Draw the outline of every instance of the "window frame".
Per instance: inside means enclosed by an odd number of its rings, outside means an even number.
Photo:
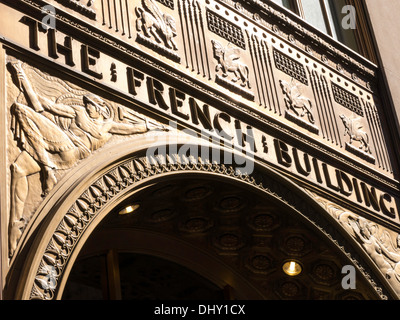
[[[323,14],[323,19],[327,29],[327,33],[319,29],[319,31],[329,36],[334,40],[367,59],[376,64],[378,60],[374,45],[371,31],[368,23],[364,1],[365,0],[344,0],[345,4],[353,6],[356,10],[356,20],[357,26],[354,31],[355,40],[358,50],[355,50],[342,41],[342,34],[338,34],[337,39],[333,36],[333,31],[338,32],[334,22],[329,19],[328,15],[331,10],[327,8],[325,0],[319,0]],[[291,11],[297,15],[312,26],[315,27],[305,19],[305,15],[301,0],[288,0],[292,9],[283,6],[287,10]],[[277,5],[281,6],[278,2]]]

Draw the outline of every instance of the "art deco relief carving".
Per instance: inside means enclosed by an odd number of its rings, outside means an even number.
[[[20,93],[10,109],[11,115],[11,128],[20,152],[11,165],[11,193],[9,236],[9,256],[13,255],[27,221],[23,214],[30,187],[28,181],[28,177],[37,173],[41,173],[41,181],[42,197],[46,196],[57,183],[56,171],[69,169],[79,161],[87,157],[94,151],[100,148],[108,142],[113,135],[128,135],[144,133],[150,130],[164,128],[119,107],[115,108],[97,95],[81,90],[74,89],[66,83],[59,81],[53,77],[42,79],[43,83],[32,83],[24,70],[23,64],[20,60],[11,59],[8,63],[9,70]],[[36,78],[42,78],[40,74],[36,73]],[[58,85],[50,85],[53,80]],[[118,121],[122,117],[124,122]]]
[[[92,19],[96,19],[96,12],[94,8],[94,6],[95,0],[87,0],[83,1],[77,0],[56,0],[65,6],[73,9]]]
[[[161,49],[161,53],[165,54],[179,62],[180,58],[174,51],[179,50],[173,38],[177,36],[177,32],[174,18],[170,15],[162,12],[154,0],[142,0],[142,7],[136,7],[135,10],[137,16],[136,25],[137,32],[142,32],[144,34],[138,33],[138,41],[155,49]]]
[[[251,89],[251,85],[249,79],[249,69],[247,65],[241,61],[239,61],[241,54],[241,50],[237,47],[232,46],[229,42],[225,48],[220,42],[213,40],[212,41],[214,56],[217,61],[216,72],[222,71],[222,77],[218,73],[216,77],[217,82],[231,89],[233,89],[244,95],[248,97],[251,96],[251,99],[255,99],[251,92],[247,91],[246,88]],[[234,75],[233,76],[230,81],[226,80],[228,77],[228,72]],[[234,85],[239,82],[240,86]]]
[[[223,47],[218,41],[212,40],[215,58],[217,59],[218,63],[216,67],[216,72],[222,70],[222,77],[228,77],[228,72],[232,72],[234,76],[232,79],[233,82],[241,81],[240,85],[243,87],[247,86],[251,88],[249,81],[249,68],[245,64],[238,60],[240,59],[240,49],[236,47],[232,47],[229,43],[227,47]]]
[[[308,191],[308,193],[314,197],[340,224],[363,248],[381,271],[395,291],[400,297],[400,234],[394,237],[394,233],[378,224],[358,215]]]
[[[349,141],[346,145],[346,149],[355,154],[368,160],[373,163],[375,162],[375,158],[371,154],[369,143],[369,137],[367,133],[363,129],[363,125],[361,122],[361,117],[354,118],[350,118],[341,113],[340,118],[342,121],[345,128],[344,135],[349,137]],[[360,143],[358,148],[353,145],[353,141],[356,141]]]
[[[132,157],[123,162],[109,168],[100,176],[92,181],[60,219],[58,224],[49,236],[45,251],[40,253],[41,261],[35,272],[35,280],[29,287],[28,298],[48,300],[57,298],[58,291],[71,256],[79,242],[83,238],[87,228],[100,214],[108,202],[117,200],[119,196],[123,195],[138,183],[147,179],[151,179],[158,175],[193,171],[225,176],[256,188],[296,210],[301,207],[317,225],[326,223],[320,213],[308,208],[304,200],[268,175],[264,177],[259,171],[254,176],[240,175],[234,167],[211,163],[208,158],[196,157],[187,157],[177,154],[161,154],[153,156]],[[231,222],[228,227],[221,228],[215,233],[210,233],[210,243],[225,256],[227,252],[239,250],[246,242],[239,229],[232,229]],[[273,270],[269,253],[263,250],[265,238],[261,236],[258,248],[250,252],[245,266],[255,274],[266,274]],[[185,219],[176,221],[180,229],[190,233],[190,239],[194,233],[201,233],[213,226],[212,220],[195,215],[190,215]],[[254,230],[265,232],[276,229],[279,223],[275,216],[271,222],[271,216],[261,213],[254,213],[250,220]],[[306,240],[296,234],[286,238],[285,245],[289,252],[298,254],[306,254],[309,247]],[[314,270],[315,276],[325,282],[330,280],[329,265],[320,260]],[[321,226],[321,231],[329,237],[340,250],[346,251],[336,239],[337,233],[331,234]],[[385,298],[380,288],[370,279],[378,294]],[[352,260],[352,254],[345,252]],[[143,219],[150,218],[145,213]],[[161,223],[166,221],[157,221]]]
[[[319,129],[315,125],[315,120],[312,111],[312,103],[310,99],[302,95],[302,86],[298,83],[292,78],[291,82],[289,83],[283,80],[279,81],[282,91],[285,95],[284,99],[287,109],[286,113],[286,117],[300,125],[307,128],[311,131],[318,133]],[[305,124],[303,119],[306,115],[309,124]]]

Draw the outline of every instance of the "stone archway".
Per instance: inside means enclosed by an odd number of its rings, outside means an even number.
[[[244,175],[238,173],[236,164],[226,165],[214,162],[210,159],[173,153],[159,154],[155,157],[146,155],[146,151],[150,147],[154,147],[154,139],[141,137],[132,140],[130,147],[115,145],[103,149],[102,154],[86,160],[77,168],[71,171],[40,209],[38,217],[27,237],[32,236],[34,240],[29,250],[21,277],[19,281],[15,299],[59,299],[71,268],[80,251],[94,229],[109,213],[116,206],[147,184],[178,175],[187,174],[207,176],[235,183],[260,194],[283,206],[294,215],[300,218],[334,246],[356,266],[370,285],[372,291],[382,299],[387,299],[388,289],[381,284],[382,280],[373,266],[365,263],[368,257],[326,212],[303,190],[279,174],[267,167],[256,163],[252,173]],[[173,136],[178,145],[190,144],[197,149],[204,145],[204,141],[182,136]],[[165,146],[169,141],[167,135],[157,141],[158,145]],[[233,151],[213,147],[213,149],[225,154]]]

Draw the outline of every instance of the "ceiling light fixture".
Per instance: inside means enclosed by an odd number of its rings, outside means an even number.
[[[285,273],[290,276],[295,276],[299,275],[302,271],[302,267],[301,266],[298,262],[292,260],[284,263],[282,268]]]
[[[139,204],[134,204],[127,206],[121,210],[119,212],[120,215],[125,215],[133,212],[137,210],[140,206]]]

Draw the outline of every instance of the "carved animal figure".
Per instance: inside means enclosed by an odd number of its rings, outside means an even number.
[[[154,0],[142,0],[143,8],[136,7],[136,13],[138,17],[136,22],[136,26],[138,31],[143,31],[145,35],[150,38],[152,34],[158,43],[164,42],[167,48],[172,48],[177,51],[177,46],[173,38],[177,35],[175,23],[173,17],[167,14],[162,13],[158,7]],[[163,42],[162,37],[164,40]]]
[[[225,49],[218,41],[212,40],[215,58],[217,59],[218,63],[216,67],[216,71],[222,70],[223,74],[223,78],[228,76],[227,72],[233,72],[235,77],[231,80],[236,83],[239,79],[242,81],[241,86],[245,87],[247,85],[250,90],[251,86],[249,80],[249,68],[243,62],[237,61],[240,57],[240,49],[236,47],[231,47],[228,45]]]
[[[285,103],[288,109],[292,110],[296,115],[302,117],[307,114],[309,122],[313,124],[315,123],[315,121],[311,111],[312,107],[312,103],[310,99],[303,96],[300,91],[299,85],[295,84],[293,78],[290,84],[284,80],[280,80],[280,85],[285,96]],[[297,110],[297,109],[302,110],[301,116]]]
[[[358,141],[361,143],[359,148],[366,152],[371,153],[369,145],[369,138],[366,132],[362,130],[363,126],[360,122],[360,118],[350,119],[344,115],[342,114],[340,117],[345,127],[345,131],[344,136],[348,135],[350,138],[350,143],[351,145],[353,141]]]

